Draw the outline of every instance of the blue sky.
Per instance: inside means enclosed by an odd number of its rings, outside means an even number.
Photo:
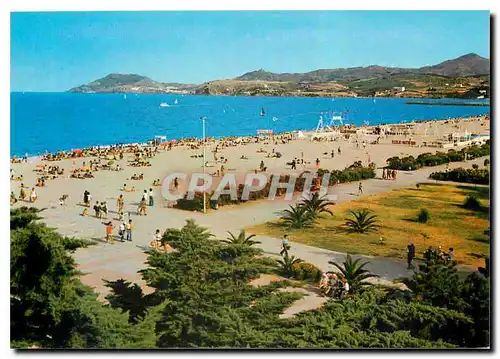
[[[384,11],[261,12],[79,12],[11,13],[11,91],[64,91],[112,73],[135,73],[165,82],[199,83],[215,79],[232,78],[249,71],[261,68],[275,72],[305,72],[317,69],[374,65],[409,67],[417,67],[434,64],[472,52],[489,58],[489,13],[485,11],[396,12]]]

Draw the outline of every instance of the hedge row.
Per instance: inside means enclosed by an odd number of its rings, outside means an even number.
[[[374,167],[363,167],[361,161],[358,161],[343,170],[337,170],[329,171],[321,168],[317,172],[319,178],[323,178],[323,175],[330,174],[329,185],[333,185],[347,182],[358,181],[375,177],[375,172]],[[221,206],[233,204],[238,204],[245,201],[241,200],[242,195],[244,188],[244,184],[239,184],[237,191],[237,200],[232,200],[230,194],[223,194],[219,196],[218,200],[209,200],[212,196],[213,192],[206,195],[207,201],[206,206],[213,209]],[[193,200],[187,199],[187,192],[183,198],[178,200],[174,207],[180,209],[194,211],[203,211],[203,192],[196,192]],[[271,175],[264,188],[260,190],[249,193],[249,201],[264,199],[269,196],[272,179],[275,175]],[[297,178],[295,183],[294,192],[303,192],[306,179],[302,175]],[[278,182],[286,183],[290,180],[290,175],[281,175]],[[278,188],[276,195],[278,197],[283,195],[287,192],[285,188]]]
[[[436,180],[445,181],[461,182],[477,184],[483,184],[488,185],[490,181],[490,171],[487,169],[470,169],[458,168],[450,171],[444,172],[436,172],[432,173],[429,177]]]
[[[417,157],[409,156],[401,158],[396,156],[386,160],[387,164],[387,168],[399,170],[416,170],[424,166],[435,166],[445,164],[451,162],[457,162],[464,161],[466,156],[468,160],[476,158],[490,155],[490,145],[488,139],[487,143],[480,146],[475,145],[464,148],[459,151],[450,148],[447,153],[441,152],[436,152],[435,154],[429,153],[425,153],[421,154]]]

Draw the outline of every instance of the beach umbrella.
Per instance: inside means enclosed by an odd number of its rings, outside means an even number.
[[[82,149],[73,149],[72,152],[74,153],[81,154],[83,152]]]

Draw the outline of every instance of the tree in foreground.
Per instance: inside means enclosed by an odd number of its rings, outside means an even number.
[[[28,348],[34,345],[43,348],[151,348],[155,342],[154,323],[149,316],[139,326],[132,326],[128,321],[128,316],[97,301],[97,294],[80,282],[74,260],[69,253],[86,242],[63,237],[41,223],[36,222],[39,217],[36,209],[16,209],[11,212],[11,269],[10,292],[11,324],[11,346],[17,348]]]
[[[345,225],[350,231],[360,233],[365,233],[378,230],[379,226],[378,224],[379,222],[376,215],[372,214],[372,212],[366,209],[354,211],[350,209],[349,214],[352,218],[345,218]]]
[[[275,273],[278,266],[276,260],[261,256],[261,250],[247,246],[213,241],[209,232],[190,220],[183,228],[167,230],[161,240],[176,249],[169,253],[150,252],[142,277],[154,291],[146,296],[139,286],[125,281],[110,282],[109,306],[96,300],[97,294],[80,282],[63,238],[41,224],[30,222],[11,231],[11,346],[27,348],[35,344],[43,348],[275,348],[438,348],[482,346],[488,336],[489,288],[488,280],[478,275],[460,284],[462,291],[455,292],[466,300],[462,311],[441,306],[436,296],[413,296],[399,290],[370,286],[340,301],[328,301],[323,307],[284,319],[280,318],[283,311],[302,296],[298,293],[278,290],[293,285],[289,280],[258,286],[249,283],[264,273]],[[434,297],[435,305],[426,299]],[[435,290],[425,284],[425,290]]]

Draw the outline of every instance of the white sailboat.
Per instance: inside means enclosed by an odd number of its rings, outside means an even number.
[[[127,98],[125,93],[123,96],[124,100],[125,99]]]
[[[178,100],[176,99],[175,98],[174,104],[178,104]]]
[[[167,104],[169,103],[163,102],[158,106],[163,107],[168,107],[171,105]]]

